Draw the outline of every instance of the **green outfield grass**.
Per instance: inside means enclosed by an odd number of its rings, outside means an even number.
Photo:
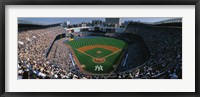
[[[123,50],[126,46],[127,45],[126,42],[123,41],[118,39],[103,37],[96,37],[94,38],[80,38],[80,39],[67,42],[67,44],[69,44],[73,50],[80,64],[80,65],[84,65],[84,67],[83,69],[88,72],[95,74],[103,74],[111,72],[113,69],[113,65],[119,65],[117,64],[120,59],[120,55],[121,57],[123,53]],[[94,46],[96,45],[100,45],[111,46],[119,49],[120,50],[111,51],[111,50],[99,47],[98,47],[84,51],[85,52],[79,51],[79,48],[87,46]],[[94,58],[101,58],[106,60],[99,62],[101,63],[94,62]],[[96,66],[102,66],[102,69],[100,70],[95,69]]]

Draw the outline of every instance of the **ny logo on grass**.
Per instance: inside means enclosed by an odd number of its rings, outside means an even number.
[[[95,67],[95,71],[103,71],[103,66],[99,65],[96,65]]]

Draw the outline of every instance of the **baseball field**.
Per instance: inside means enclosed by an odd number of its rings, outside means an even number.
[[[125,41],[113,38],[103,37],[91,37],[89,38],[81,38],[74,40],[66,42],[67,45],[70,49],[72,51],[73,57],[80,70],[85,73],[94,74],[108,74],[114,70],[117,66],[122,58],[123,53],[126,46],[127,45]]]

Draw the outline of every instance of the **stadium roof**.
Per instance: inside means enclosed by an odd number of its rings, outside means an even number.
[[[18,24],[26,24],[39,25],[44,25],[46,24],[32,22],[31,21],[21,20],[18,19]]]

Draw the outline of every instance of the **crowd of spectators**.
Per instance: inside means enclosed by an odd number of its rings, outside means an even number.
[[[147,45],[150,52],[150,59],[146,62],[144,67],[138,69],[136,75],[137,75],[141,78],[158,78],[156,77],[165,78],[182,78],[182,29],[178,28],[177,28],[157,27],[149,25],[141,24],[131,24],[127,27],[126,32],[127,33],[133,33],[138,35],[142,37]]]
[[[69,70],[66,68],[69,68],[67,64],[66,66],[65,64],[67,60],[64,60],[65,58],[67,59],[67,56],[63,53],[67,52],[66,48],[62,43],[63,40],[56,41],[52,48],[52,50],[49,55],[48,58],[45,58],[45,54],[46,50],[50,44],[56,36],[57,35],[62,33],[66,31],[61,27],[52,27],[50,28],[34,30],[31,30],[25,31],[18,33],[18,78],[21,79],[21,78],[25,79],[30,78],[30,79],[34,78],[57,78],[61,71],[62,72],[66,72],[61,70]]]

